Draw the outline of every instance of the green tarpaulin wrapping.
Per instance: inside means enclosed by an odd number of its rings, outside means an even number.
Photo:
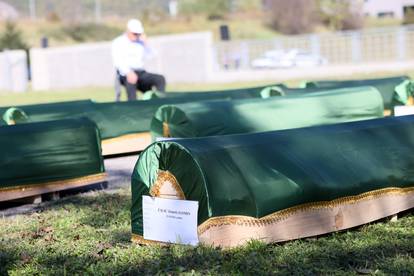
[[[276,97],[268,99],[259,99],[224,101],[212,101],[171,105],[164,105],[157,110],[151,123],[151,133],[153,137],[178,137],[185,138],[257,132],[286,129],[368,119],[383,117],[383,102],[380,94],[374,87],[357,87],[351,88],[334,90],[295,96]]]
[[[322,81],[314,81],[306,82],[302,85],[307,89],[333,89],[349,87],[362,86],[372,86],[378,89],[381,94],[383,98],[384,104],[385,109],[392,109],[396,105],[407,105],[408,97],[413,95],[414,89],[408,76],[398,76],[398,77],[394,77],[371,79],[354,80]]]
[[[74,118],[86,117],[95,122],[101,133],[102,139],[112,138],[127,134],[145,132],[149,131],[152,117],[156,110],[161,106],[167,104],[175,104],[196,101],[196,100],[219,99],[229,99],[255,97],[257,98],[262,97],[260,93],[263,87],[255,87],[253,88],[226,90],[219,92],[200,92],[201,98],[196,97],[197,92],[189,93],[194,96],[182,97],[175,97],[163,99],[156,99],[148,101],[138,101],[110,103],[96,103],[89,100],[46,104],[28,105],[18,107],[27,115],[29,122],[38,122]],[[10,113],[10,107],[0,107],[0,114]],[[14,117],[7,116],[10,120]]]
[[[321,202],[329,207],[329,201],[342,198],[344,202],[350,201],[356,204],[364,198],[358,195],[391,187],[398,188],[414,188],[414,157],[412,153],[414,146],[414,116],[385,118],[306,128],[251,134],[220,136],[192,139],[180,139],[153,143],[140,156],[132,174],[132,233],[138,235],[143,235],[142,204],[142,195],[156,196],[161,172],[171,175],[167,182],[171,183],[175,181],[184,199],[198,201],[199,205],[198,215],[199,235],[205,230],[205,223],[213,218],[230,218],[223,221],[223,225],[239,222],[247,228],[252,226],[243,222],[246,217],[261,218],[295,206],[305,206],[303,210],[312,202]],[[347,216],[337,218],[338,225],[346,223]],[[328,209],[322,209],[319,219],[323,223],[323,214],[328,214]],[[309,220],[304,224],[295,225],[304,228],[313,223]],[[379,205],[369,211],[374,212]],[[376,199],[373,193],[371,199]],[[231,217],[237,215],[242,217]]]
[[[101,155],[101,148],[99,132],[95,124],[87,119],[79,119],[75,120],[64,120],[36,123],[30,123],[17,125],[5,126],[0,126],[0,194],[2,189],[30,184],[40,184],[53,181],[75,178],[96,174],[103,173],[104,169],[103,159]]]

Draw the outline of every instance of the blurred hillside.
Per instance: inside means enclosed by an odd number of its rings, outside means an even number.
[[[39,47],[42,37],[48,37],[50,46],[58,46],[93,41],[104,41],[111,40],[123,31],[125,23],[128,18],[135,17],[140,18],[144,23],[146,31],[149,35],[157,35],[210,30],[214,33],[215,39],[219,39],[219,26],[225,24],[229,26],[231,39],[267,39],[285,33],[322,32],[346,29],[351,18],[348,5],[332,6],[331,1],[318,0],[312,1],[313,5],[308,5],[311,1],[305,0],[280,1],[276,0],[269,1],[253,0],[211,0],[207,1],[187,0],[154,0],[150,1],[138,0],[125,0],[121,1],[99,0],[58,1],[48,0],[0,0],[0,4],[8,6],[8,12],[0,13],[0,32],[4,33],[7,20],[11,20],[17,24],[17,29],[21,31],[24,42],[31,47]],[[398,20],[386,18],[382,19],[359,18],[362,22],[354,28],[386,26],[402,24]],[[284,17],[284,11],[293,10],[289,17]],[[344,16],[344,12],[348,13],[348,17]]]

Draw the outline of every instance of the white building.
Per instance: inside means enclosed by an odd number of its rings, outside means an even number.
[[[363,0],[363,12],[366,16],[377,17],[387,17],[399,19],[404,19],[406,13],[410,11],[414,13],[414,0]]]

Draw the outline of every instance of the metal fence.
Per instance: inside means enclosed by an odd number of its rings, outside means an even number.
[[[17,12],[19,18],[44,19],[70,21],[81,21],[79,22],[92,21],[99,22],[105,18],[112,17],[121,18],[138,16],[143,17],[150,11],[153,13],[168,13],[170,0],[121,0],[117,1],[109,0],[0,0],[7,4]]]
[[[398,61],[414,58],[414,25],[409,25],[402,27],[395,27],[361,30],[363,31],[353,31],[291,36],[279,36],[269,40],[256,40],[224,41],[216,43],[215,48],[215,52],[217,63],[216,69],[220,70],[223,69],[229,70],[246,69],[252,68],[252,62],[256,59],[264,57],[267,52],[277,50],[286,52],[293,49],[298,49],[309,54],[309,56],[315,56],[323,57],[330,64],[338,64],[387,61]]]

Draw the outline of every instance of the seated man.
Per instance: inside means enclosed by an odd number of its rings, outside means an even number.
[[[146,72],[144,68],[144,60],[151,52],[147,45],[143,27],[140,21],[136,19],[130,19],[127,24],[127,31],[112,41],[112,55],[115,68],[119,77],[120,83],[126,87],[128,100],[136,100],[136,91],[137,89],[143,92],[152,90],[154,86],[157,91],[164,92],[165,90],[166,82],[164,76],[157,74]]]

